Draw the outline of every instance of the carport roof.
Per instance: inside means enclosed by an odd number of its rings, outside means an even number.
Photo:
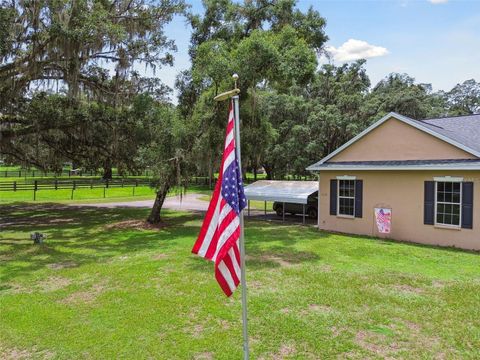
[[[284,181],[260,180],[245,187],[245,195],[248,200],[275,201],[279,202],[303,204],[307,204],[310,195],[318,191],[318,182],[314,181]]]

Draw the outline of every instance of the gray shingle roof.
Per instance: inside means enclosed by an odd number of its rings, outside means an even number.
[[[421,120],[412,120],[434,132],[438,133],[467,147],[480,152],[480,114],[461,116],[452,117],[436,118]]]
[[[418,169],[427,170],[457,169],[474,170],[480,170],[480,159],[444,159],[440,160],[405,160],[401,161],[397,160],[381,161],[360,161],[338,162],[332,162],[318,163],[311,166],[312,170],[365,170],[367,169],[372,170],[376,169],[389,170],[405,169],[412,170]]]

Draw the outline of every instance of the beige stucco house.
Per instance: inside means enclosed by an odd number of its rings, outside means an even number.
[[[480,250],[480,115],[421,120],[416,120],[394,113],[390,113],[329,155],[306,169],[319,174],[319,205],[318,220],[319,228],[324,230],[375,236],[427,244]],[[380,233],[375,216],[375,208],[391,209],[391,233]]]

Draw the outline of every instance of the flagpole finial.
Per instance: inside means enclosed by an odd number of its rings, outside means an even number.
[[[239,75],[236,73],[235,72],[232,76],[233,79],[235,83],[235,90],[237,87],[237,80],[239,79]]]
[[[239,77],[236,73],[232,75],[232,77],[235,82],[235,88],[231,90],[220,94],[214,97],[214,100],[217,101],[223,101],[231,98],[238,95],[240,92],[240,91],[237,87],[237,81]]]

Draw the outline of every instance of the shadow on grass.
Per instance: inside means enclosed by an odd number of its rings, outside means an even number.
[[[320,232],[316,229],[298,225],[285,223],[281,225],[277,224],[267,223],[261,220],[251,218],[246,221],[245,229],[246,233],[246,262],[247,268],[265,269],[272,268],[288,267],[294,265],[307,262],[316,262],[322,259],[317,253],[310,251],[302,251],[295,248],[298,242],[303,242],[308,233],[312,233],[312,241],[316,241],[328,238],[331,234]],[[193,257],[189,264],[191,269],[203,271],[210,266],[211,269],[212,263],[198,257]],[[210,264],[206,268],[205,263]]]
[[[110,228],[105,226],[122,220],[143,219],[147,216],[149,209],[127,208],[100,208],[85,206],[74,206],[45,204],[16,204],[1,207],[0,259],[2,266],[0,273],[0,283],[7,282],[19,277],[26,276],[37,270],[45,268],[59,269],[69,267],[78,267],[89,263],[106,262],[113,257],[143,251],[164,251],[178,245],[179,241],[187,241],[188,247],[192,246],[198,233],[203,213],[164,211],[166,226],[158,230],[145,230]],[[322,260],[321,253],[322,242],[344,234],[321,232],[314,228],[288,224],[275,226],[258,220],[246,220],[246,235],[247,267],[263,269],[286,267],[307,262],[314,263]],[[378,244],[385,245],[385,250],[394,245],[398,247],[399,241],[362,236],[349,235],[344,239],[350,244],[338,250],[344,255],[349,254],[356,259],[368,257],[374,251],[379,254]],[[212,263],[192,255],[186,264],[193,270],[202,272],[212,268]],[[29,238],[30,233],[36,231],[44,232],[48,237],[44,245],[34,246]],[[452,252],[452,248],[441,248],[433,246],[408,243],[406,249],[425,248]],[[315,252],[297,248],[299,242],[315,244]]]
[[[54,204],[30,205],[16,204],[2,207],[0,246],[0,257],[3,263],[4,271],[0,272],[0,283],[4,283],[46,267],[57,269],[69,267],[77,267],[91,263],[105,262],[113,257],[145,250],[164,250],[174,246],[177,239],[194,234],[197,227],[193,225],[187,225],[189,221],[195,220],[199,217],[189,213],[171,212],[165,212],[165,226],[158,230],[146,230],[106,228],[105,226],[126,219],[145,219],[149,210],[128,208],[102,209],[91,207],[76,207]],[[33,245],[29,238],[30,232],[39,231],[48,235],[43,245]]]

